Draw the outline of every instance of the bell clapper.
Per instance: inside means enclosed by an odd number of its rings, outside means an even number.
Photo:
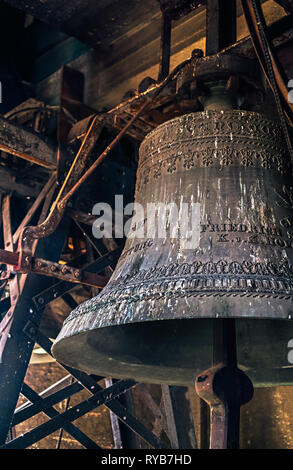
[[[252,383],[246,374],[237,367],[237,357],[235,319],[215,319],[213,322],[214,333],[213,356],[213,363],[212,367],[204,371],[197,376],[195,382],[195,389],[199,397],[207,403],[210,409],[210,449],[234,449],[239,448],[240,407],[251,400],[253,396],[253,387]]]

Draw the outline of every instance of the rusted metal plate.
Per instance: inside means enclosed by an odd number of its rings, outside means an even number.
[[[26,273],[30,272],[47,276],[53,277],[75,283],[83,283],[83,284],[95,287],[102,288],[108,283],[108,277],[98,275],[97,274],[81,270],[67,265],[63,265],[56,262],[46,260],[42,258],[36,258],[32,256],[25,256],[23,262],[21,262],[21,256],[17,253],[4,250],[0,250],[0,262],[15,266],[14,270],[20,273]]]

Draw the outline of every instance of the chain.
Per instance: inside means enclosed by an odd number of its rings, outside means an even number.
[[[277,109],[279,116],[284,135],[288,149],[291,161],[291,165],[293,169],[293,149],[291,139],[288,128],[281,101],[278,87],[275,76],[266,35],[258,7],[259,5],[256,0],[251,0],[252,7],[253,7],[259,31],[261,38],[265,61],[266,63],[269,81],[275,98]]]

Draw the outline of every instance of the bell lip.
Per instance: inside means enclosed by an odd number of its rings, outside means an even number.
[[[118,360],[114,357],[110,361],[108,360],[111,355],[108,351],[103,352],[98,351],[95,361],[96,366],[92,363],[87,367],[77,367],[76,363],[70,361],[70,359],[62,357],[62,350],[66,349],[66,343],[69,344],[71,349],[75,345],[74,336],[79,336],[78,346],[83,345],[88,345],[87,338],[87,334],[93,331],[87,330],[78,334],[65,337],[60,341],[55,340],[52,349],[53,356],[62,363],[90,374],[94,374],[121,379],[128,378],[139,382],[159,384],[166,383],[170,385],[185,386],[192,386],[197,375],[210,366],[208,363],[207,367],[194,369],[185,366],[180,377],[176,371],[176,366],[161,366],[139,363],[128,363],[122,360]],[[252,368],[247,368],[239,361],[238,366],[247,373],[255,387],[265,387],[280,385],[292,385],[293,381],[293,364],[291,368],[282,366],[269,368],[259,366]],[[261,323],[266,320],[259,318],[242,318],[235,320],[250,320]],[[100,328],[100,334],[103,334],[103,329],[113,329],[115,326]],[[271,323],[279,320],[278,324],[282,323],[281,318],[274,319],[270,318]],[[87,352],[83,347],[79,350],[81,355],[85,355]],[[213,320],[213,318],[205,318],[204,320]],[[170,376],[170,381],[165,379]],[[143,321],[140,326],[143,328]],[[287,322],[292,320],[285,319]],[[128,324],[120,326],[128,326]],[[153,373],[152,380],[150,378]]]
[[[54,351],[54,347],[61,341],[68,338],[81,334],[86,333],[89,331],[98,330],[109,328],[113,328],[121,326],[135,325],[139,323],[141,326],[145,323],[153,323],[165,321],[192,320],[218,320],[225,319],[261,321],[277,321],[281,322],[285,321],[289,322],[293,322],[293,315],[289,314],[289,316],[278,317],[270,316],[265,315],[256,317],[240,315],[236,316],[220,316],[222,317],[216,315],[212,316],[200,316],[196,317],[192,316],[163,318],[146,318],[140,321],[136,320],[122,322],[112,323],[105,323],[102,325],[94,325],[90,328],[78,328],[78,327],[73,330],[71,326],[73,322],[78,322],[79,316],[70,319],[70,315],[68,318],[66,324],[64,323],[52,346],[52,352]],[[71,334],[67,336],[66,331],[70,330]],[[83,321],[82,323],[89,324]],[[91,311],[89,315],[93,314]]]
[[[64,322],[63,326],[56,339],[62,336],[62,332],[70,330],[75,334],[92,329],[147,322],[154,321],[210,319],[224,318],[266,320],[282,320],[293,321],[293,303],[292,298],[284,300],[277,297],[272,296],[268,298],[252,296],[248,297],[247,300],[250,304],[245,312],[243,312],[243,304],[239,305],[239,297],[244,298],[238,294],[233,296],[229,295],[214,296],[208,295],[199,295],[195,296],[195,301],[191,306],[186,303],[186,297],[182,296],[178,301],[177,297],[170,297],[166,305],[166,299],[140,300],[135,301],[133,306],[126,301],[116,302],[109,307],[99,306],[100,294],[97,297],[87,300],[74,309]],[[94,300],[96,303],[96,308],[92,309]],[[85,323],[87,326],[86,330],[82,330]],[[257,317],[255,314],[256,310],[258,313]]]

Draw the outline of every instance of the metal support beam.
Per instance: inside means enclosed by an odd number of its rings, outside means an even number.
[[[140,422],[116,399],[113,399],[106,403],[107,408],[117,415],[122,422],[136,433],[151,446],[155,448],[162,449],[167,447],[159,439]],[[99,391],[105,390],[96,383],[97,378],[94,379],[85,373],[71,368],[63,364],[59,364],[77,380],[82,384],[85,389],[89,391],[92,395]],[[28,335],[32,334],[32,338],[49,354],[52,355],[51,351],[52,343],[46,336],[36,329],[32,333],[29,323],[26,329]],[[133,386],[135,386],[136,382],[133,382]],[[112,386],[115,387],[116,384]]]
[[[23,276],[20,284],[21,295],[14,306],[10,308],[2,321],[1,326],[8,334],[3,350],[2,361],[0,365],[0,443],[4,444],[12,421],[14,412],[34,345],[33,341],[23,334],[23,329],[28,320],[33,321],[37,327],[41,321],[41,316],[36,310],[31,302],[32,297],[42,290],[46,286],[48,286],[48,278],[32,274]],[[46,254],[52,259],[58,260],[63,247],[67,232],[67,219],[65,218],[60,225],[54,234],[46,239],[40,240],[36,249],[36,254],[42,255]]]
[[[62,424],[62,427],[73,437],[81,444],[88,449],[100,449],[100,447],[72,423],[67,421]],[[27,446],[36,442],[40,439],[38,435],[39,428],[42,429],[42,425],[27,433],[26,434],[11,441],[4,447],[7,448],[14,448],[14,449],[27,447]],[[55,423],[63,421],[64,413],[60,413],[51,406],[51,407],[44,406],[42,410],[51,420],[46,422],[46,429],[50,431],[47,435],[43,429],[43,437],[54,432],[50,430],[52,421],[55,419]],[[22,388],[22,394],[27,398],[34,404],[35,403],[41,404],[44,400],[35,392],[28,386],[25,383]]]
[[[226,47],[236,42],[236,0],[207,0],[206,19],[206,55],[215,54]]]
[[[200,449],[208,449],[209,447],[209,442],[210,438],[209,434],[210,426],[209,411],[209,407],[207,403],[202,399],[200,399],[200,411],[199,415],[200,425]]]
[[[172,449],[196,449],[197,445],[193,421],[190,407],[190,403],[187,397],[188,389],[189,388],[185,387],[162,385],[162,393],[164,406],[166,415],[170,441]]]
[[[26,392],[28,389],[26,384],[23,385],[21,393],[23,395],[30,401],[30,403],[26,403],[20,407],[16,410],[14,415],[12,424],[13,426],[17,425],[41,412],[53,407],[54,405],[71,396],[77,393],[83,389],[82,385],[75,381],[73,384],[66,386],[62,389],[55,392],[46,397],[42,397],[42,393],[38,395],[37,399],[31,400],[31,395],[28,396]]]
[[[160,66],[158,78],[158,82],[160,82],[168,76],[170,67],[170,60],[171,42],[171,38],[172,20],[170,15],[166,13],[162,13],[161,36],[161,43]]]
[[[48,194],[52,189],[52,187],[54,191],[54,186],[56,182],[56,174],[57,173],[53,172],[46,184],[44,186],[42,190],[39,194],[34,202],[26,214],[21,223],[13,235],[13,244],[17,243],[19,236],[23,229],[30,221],[34,214]],[[5,249],[7,249],[6,246]]]
[[[0,249],[0,262],[14,266],[14,271],[18,273],[34,273],[56,278],[74,283],[79,283],[93,287],[104,288],[108,281],[108,277],[95,274],[96,273],[81,270],[69,265],[61,265],[60,263],[45,259],[26,255],[24,258],[24,262],[22,262],[22,253],[16,253]]]
[[[104,404],[110,401],[118,395],[133,387],[135,383],[133,381],[121,380],[116,385],[106,389],[102,389],[95,393],[88,399],[72,407],[63,413],[59,413],[53,408],[46,409],[46,414],[50,415],[50,420],[38,426],[25,434],[6,444],[1,448],[10,449],[22,449],[27,447],[49,435],[61,428],[63,428],[72,435],[73,432],[75,438],[78,438],[78,441],[82,440],[83,444],[88,448],[100,448],[77,428],[70,423],[99,406]],[[24,385],[22,392],[31,401],[35,401],[39,400],[39,395],[35,393],[28,386]]]
[[[13,172],[1,166],[0,171],[0,191],[4,193],[4,192],[9,193],[14,193],[19,196],[26,197],[37,197],[39,193],[38,186],[32,187],[22,181],[21,183],[15,181],[15,176]]]
[[[34,296],[32,300],[35,304],[38,310],[42,310],[47,304],[56,299],[62,296],[67,292],[74,288],[75,284],[71,282],[65,281],[61,281],[48,288]],[[86,266],[87,272],[93,272],[97,274],[104,270],[108,266],[115,265],[118,260],[120,256],[122,251],[122,247],[120,247],[115,250],[110,252],[103,256]]]

